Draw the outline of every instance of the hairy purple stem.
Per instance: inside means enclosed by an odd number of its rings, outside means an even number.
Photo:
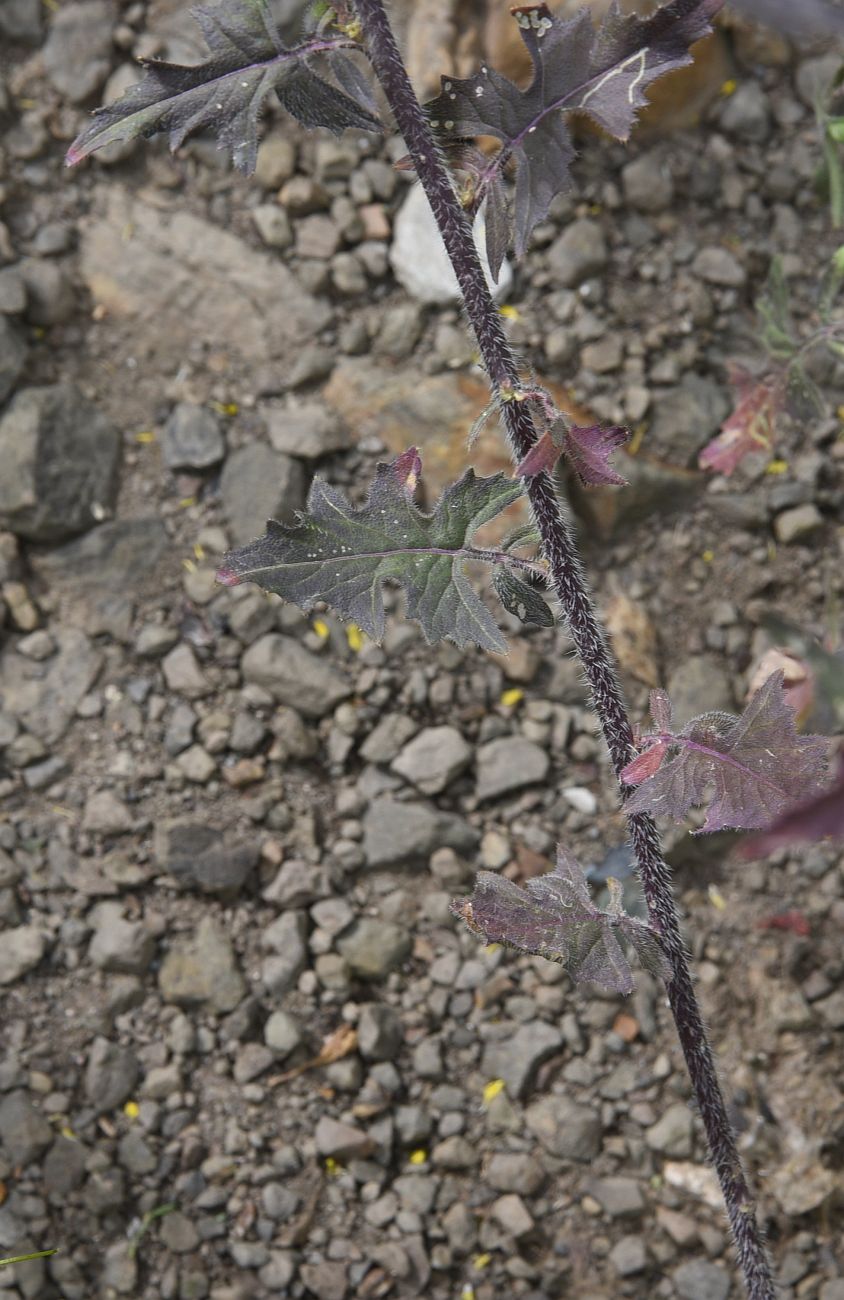
[[[659,935],[673,972],[666,990],[722,1192],[750,1300],[774,1300],[775,1293],[769,1261],[722,1094],[681,937],[668,866],[664,861],[655,824],[647,814],[628,816],[628,827],[651,923]],[[461,289],[467,313],[495,394],[521,386],[520,373],[484,276],[467,219],[456,196],[450,175],[405,70],[382,0],[355,0],[371,64],[384,92],[428,198]],[[553,585],[586,675],[623,797],[630,793],[620,774],[634,754],[633,733],[611,655],[584,577],[571,526],[548,474],[543,472],[524,484],[541,538]],[[536,440],[536,429],[526,403],[502,401],[501,412],[514,458],[521,462]]]

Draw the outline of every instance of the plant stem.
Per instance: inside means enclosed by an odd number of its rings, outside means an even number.
[[[629,831],[652,926],[659,934],[673,973],[666,990],[722,1192],[750,1300],[775,1300],[771,1270],[724,1101],[682,941],[668,865],[663,860],[657,831],[650,815],[628,816]],[[428,198],[458,280],[467,311],[494,393],[521,385],[519,369],[485,280],[468,221],[456,196],[450,176],[408,77],[381,0],[355,0],[371,64],[384,92]],[[628,792],[619,775],[634,754],[633,733],[611,655],[584,577],[572,530],[548,473],[527,480],[525,488],[541,538],[553,585],[586,675],[623,798]],[[516,462],[527,454],[537,435],[527,403],[502,401],[500,410]]]

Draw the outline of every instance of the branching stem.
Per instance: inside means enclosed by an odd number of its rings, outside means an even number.
[[[750,1300],[774,1300],[774,1286],[761,1232],[723,1098],[683,944],[670,879],[654,824],[649,815],[629,815],[628,827],[652,927],[658,932],[672,969],[668,998],[726,1205],[729,1221]],[[428,198],[457,277],[495,397],[520,386],[519,370],[485,279],[467,219],[461,207],[442,156],[405,70],[382,0],[355,0],[371,64],[384,92]],[[548,473],[527,480],[525,488],[541,538],[553,585],[586,675],[623,798],[629,793],[619,777],[634,754],[632,729],[611,655],[584,577],[571,526]],[[502,400],[501,413],[515,460],[521,462],[538,437],[528,403]]]

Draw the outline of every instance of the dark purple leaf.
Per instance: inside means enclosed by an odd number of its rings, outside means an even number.
[[[287,110],[306,126],[322,126],[338,133],[348,127],[374,131],[382,129],[371,109],[371,96],[363,93],[360,74],[344,51],[352,42],[342,38],[315,37],[292,49],[284,47],[265,0],[240,0],[235,4],[222,3],[192,10],[211,52],[207,62],[187,67],[156,60],[143,60],[147,75],[115,103],[96,110],[93,120],[71,145],[66,160],[70,166],[110,142],[167,132],[172,151],[179,147],[191,132],[210,130],[238,169],[251,174],[256,162],[258,117],[266,97],[273,91]],[[325,79],[323,72],[332,72],[345,90]]]
[[[217,577],[226,586],[250,580],[307,610],[323,600],[378,641],[384,633],[383,583],[396,582],[405,590],[408,617],[418,620],[429,643],[448,637],[461,646],[471,642],[501,653],[507,646],[491,614],[468,581],[463,570],[466,560],[486,560],[498,563],[504,556],[474,549],[470,544],[474,532],[521,496],[521,484],[500,473],[490,478],[477,478],[471,469],[443,492],[431,514],[424,513],[414,504],[413,493],[422,464],[414,447],[391,463],[379,465],[365,505],[355,508],[339,490],[319,478],[313,482],[305,512],[293,527],[268,521],[266,535],[226,555]]]
[[[688,723],[679,733],[672,733],[663,698],[658,702],[665,729],[644,739],[646,750],[657,743],[671,753],[652,775],[647,775],[625,804],[626,813],[650,812],[682,820],[692,806],[709,805],[702,831],[763,828],[795,801],[819,794],[827,767],[827,740],[819,736],[800,737],[795,728],[795,717],[784,693],[782,672],[774,672],[752,698],[741,718],[725,713],[704,714]],[[629,785],[642,777],[636,759],[621,774]]]
[[[515,192],[512,211],[517,254],[522,255],[534,226],[546,216],[554,196],[568,186],[570,166],[575,154],[565,117],[572,112],[585,112],[619,140],[628,138],[638,110],[645,104],[644,90],[656,78],[691,61],[688,48],[710,30],[710,21],[724,0],[672,0],[649,17],[623,16],[615,3],[596,33],[587,9],[567,21],[554,17],[546,4],[522,5],[512,10],[533,63],[533,79],[524,91],[488,66],[469,78],[443,78],[441,94],[427,105],[432,123],[444,142],[490,135],[502,144],[499,153],[487,162],[478,180],[476,203],[481,204],[490,185],[500,181],[502,170],[511,159],[515,161]]]
[[[545,430],[537,440],[523,459],[518,464],[515,471],[517,476],[525,478],[532,478],[542,473],[551,471],[562,453],[561,447],[553,438],[550,430]]]
[[[745,840],[739,849],[744,858],[752,859],[764,857],[781,847],[800,842],[814,842],[829,837],[844,838],[844,752],[839,754],[837,775],[833,785],[816,796],[791,808],[760,833]]]
[[[585,486],[614,485],[625,486],[628,481],[610,466],[609,456],[629,440],[631,431],[621,426],[582,426],[572,425],[566,434],[563,449],[581,483]]]
[[[592,982],[614,991],[630,993],[634,987],[633,976],[622,942],[633,948],[644,968],[658,977],[667,978],[671,972],[657,936],[649,926],[627,915],[621,907],[622,886],[616,879],[607,879],[611,903],[606,911],[599,910],[592,901],[585,875],[579,863],[559,846],[554,871],[530,880],[525,890],[504,877],[488,872],[478,872],[472,897],[455,900],[450,909],[487,942],[502,943],[562,964],[575,982]]]

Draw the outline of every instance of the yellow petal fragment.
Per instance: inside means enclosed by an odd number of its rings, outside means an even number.
[[[485,1104],[488,1104],[504,1090],[505,1086],[504,1080],[500,1078],[496,1078],[484,1085],[483,1092],[483,1099]]]
[[[123,1107],[123,1112],[126,1117],[131,1120],[137,1119],[140,1113],[140,1108],[138,1102],[134,1100],[128,1100]]]
[[[423,1149],[417,1149],[412,1152],[409,1157],[409,1161],[412,1165],[419,1166],[425,1164],[427,1160],[427,1152]]]
[[[501,693],[500,702],[503,707],[512,708],[519,704],[524,699],[524,691],[519,688],[510,688]]]
[[[346,635],[348,644],[351,650],[355,653],[359,653],[363,646],[364,642],[363,633],[356,623],[349,623],[346,627]]]

